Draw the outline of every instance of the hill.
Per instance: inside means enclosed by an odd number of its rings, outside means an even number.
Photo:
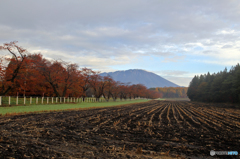
[[[146,86],[147,88],[164,87],[179,87],[178,85],[165,79],[158,75],[144,70],[138,69],[129,69],[131,70],[119,71],[114,72],[102,73],[99,75],[104,76],[110,75],[115,81],[119,81],[123,83],[129,83],[130,81],[130,84],[142,84]]]

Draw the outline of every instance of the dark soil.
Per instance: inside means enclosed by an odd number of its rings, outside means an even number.
[[[0,158],[99,158],[157,158],[161,157],[166,158],[212,158],[210,155],[210,150],[221,151],[238,151],[240,154],[240,110],[228,108],[217,108],[217,105],[200,103],[196,103],[181,101],[176,102],[172,101],[149,101],[151,102],[133,104],[125,106],[119,106],[85,110],[44,113],[40,114],[32,114],[3,117],[0,118]],[[240,156],[215,156],[215,158],[236,158]]]

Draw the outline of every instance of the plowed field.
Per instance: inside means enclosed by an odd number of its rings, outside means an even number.
[[[0,117],[0,158],[7,158],[11,157],[16,158],[89,158],[153,158],[161,156],[165,158],[169,156],[178,157],[194,158],[194,156],[203,157],[210,157],[210,150],[223,151],[236,151],[240,152],[240,110],[236,108],[229,108],[229,105],[207,104],[187,102],[167,101],[151,101],[147,102],[128,105],[94,109],[74,111],[56,112],[37,114],[32,114],[4,117]],[[214,156],[217,157],[232,157],[230,156]],[[231,156],[235,158],[240,156]]]

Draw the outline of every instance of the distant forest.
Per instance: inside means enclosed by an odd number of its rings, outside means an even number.
[[[195,76],[190,83],[190,85],[187,94],[191,101],[212,102],[224,102],[239,103],[240,101],[240,67],[238,63],[235,67],[232,67],[228,72],[226,67],[224,71],[221,71],[215,74],[210,74],[209,72],[206,74],[198,76]]]
[[[155,88],[150,88],[150,90],[154,90],[158,92],[159,92],[161,98],[187,98],[187,92],[188,88],[186,87],[157,87]]]

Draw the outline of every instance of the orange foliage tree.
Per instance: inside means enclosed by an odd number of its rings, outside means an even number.
[[[86,92],[92,90],[91,96],[93,94],[98,101],[101,96],[103,96],[107,102],[112,97],[114,101],[118,98],[123,99],[141,97],[156,98],[160,95],[155,91],[151,91],[147,89],[144,85],[138,84],[134,85],[124,84],[115,81],[109,76],[101,77],[99,73],[87,68],[79,69],[78,65],[58,60],[50,60],[46,59],[40,54],[26,54],[26,50],[15,44],[18,42],[9,42],[11,43],[6,43],[2,46],[0,46],[0,50],[7,50],[11,55],[12,53],[12,58],[0,58],[0,95],[6,95],[39,96],[55,96],[60,97],[73,96],[78,97],[82,96],[83,98],[87,96]],[[7,65],[3,65],[3,60],[7,60]]]
[[[40,73],[44,78],[47,83],[49,83],[52,88],[54,92],[55,96],[60,97],[65,97],[66,95],[68,90],[71,89],[75,82],[76,84],[77,80],[77,70],[78,66],[75,64],[68,64],[64,62],[60,61],[52,61],[52,62],[45,59],[39,64],[40,64],[38,67]]]
[[[158,87],[156,88],[151,88],[151,90],[153,90],[157,92],[162,96],[160,97],[167,98],[187,98],[187,93],[188,87]]]
[[[97,74],[93,74],[95,75],[91,75],[90,80],[90,84],[93,90],[95,98],[97,99],[98,102],[99,100],[99,99],[103,94],[104,96],[104,91],[107,84],[105,81],[105,77],[103,77]]]
[[[12,54],[12,58],[10,59],[6,59],[10,61],[6,69],[2,66],[2,62],[1,65],[1,82],[0,95],[6,95],[13,87],[14,89],[14,82],[25,59],[26,55],[25,53],[27,52],[26,49],[24,49],[16,44],[18,42],[16,41],[12,41],[14,42],[6,43],[2,46],[0,46],[0,50],[8,50],[9,53]],[[2,77],[5,76],[4,78]]]
[[[82,91],[82,95],[83,99],[83,101],[86,96],[86,91],[89,90],[90,86],[91,87],[90,83],[90,79],[91,75],[95,75],[97,73],[92,70],[85,67],[86,68],[82,68],[79,72],[78,76],[78,80],[77,82]]]
[[[115,86],[114,88],[115,84],[115,81],[109,76],[105,76],[103,79],[104,84],[105,82],[105,87],[103,91],[103,96],[107,102],[108,101],[109,101],[110,98],[113,97],[113,91],[116,91],[114,90]]]

